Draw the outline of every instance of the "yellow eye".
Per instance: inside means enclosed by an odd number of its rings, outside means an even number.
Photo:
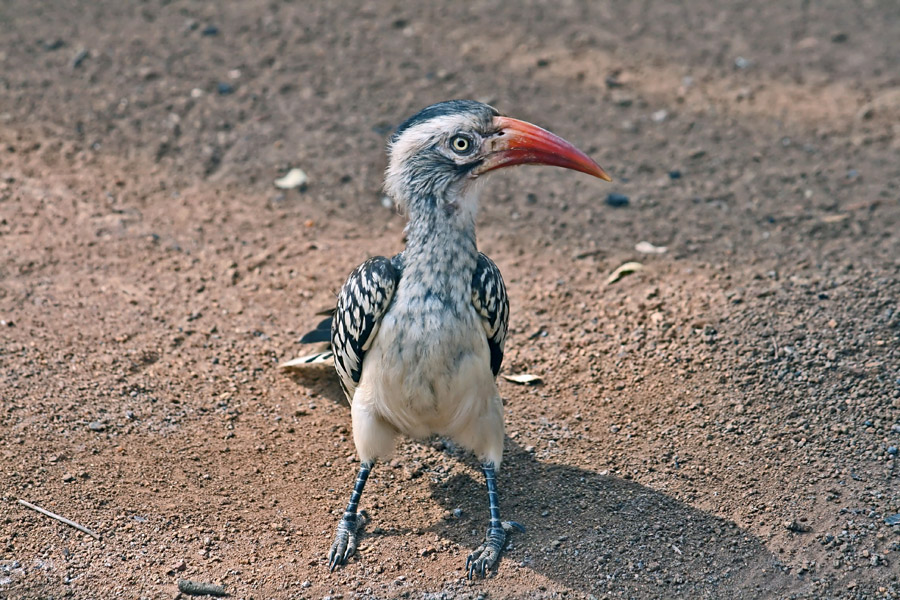
[[[450,145],[454,152],[461,154],[468,152],[471,148],[471,141],[466,137],[461,135],[457,135],[451,139]]]

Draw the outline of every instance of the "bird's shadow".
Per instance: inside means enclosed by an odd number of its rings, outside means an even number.
[[[514,568],[528,568],[568,587],[587,593],[644,594],[673,597],[783,597],[808,587],[803,578],[790,573],[758,538],[729,521],[701,511],[664,494],[634,482],[567,465],[541,462],[515,442],[507,438],[507,456],[499,480],[502,518],[521,522],[527,529],[526,533],[511,532],[503,560]],[[436,523],[431,530],[467,548],[479,544],[487,523],[487,496],[483,481],[461,474],[432,484],[431,497],[448,510],[462,509],[462,518]]]
[[[332,367],[328,365],[304,370],[285,371],[285,375],[290,378],[293,382],[309,391],[312,397],[320,397],[328,400],[339,406],[350,408]]]
[[[502,518],[523,523],[526,533],[511,532],[501,561],[508,566],[533,570],[553,581],[588,594],[638,595],[703,598],[769,598],[809,592],[809,583],[801,576],[791,574],[757,537],[728,520],[696,509],[661,492],[628,480],[569,465],[539,461],[512,439],[507,438],[504,464],[498,480]],[[461,508],[461,517],[435,523],[429,530],[468,549],[480,545],[488,521],[487,494],[483,478],[460,474],[431,481],[431,497],[451,514]],[[344,398],[336,379],[327,372],[291,373],[291,378],[318,396],[345,405]],[[404,535],[408,529],[374,527],[368,522],[365,535]],[[449,443],[444,449],[460,460],[471,459],[471,455]]]

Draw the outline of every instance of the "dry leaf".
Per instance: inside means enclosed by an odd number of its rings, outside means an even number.
[[[300,187],[304,185],[308,182],[308,177],[304,171],[298,168],[292,168],[286,175],[274,181],[275,186],[281,189],[291,189]]]
[[[278,368],[285,369],[296,369],[301,370],[333,365],[333,352],[329,350],[328,351],[320,352],[296,358],[280,364]]]
[[[821,221],[825,223],[837,223],[846,220],[850,216],[847,214],[831,214],[829,215],[825,215],[821,217]]]
[[[524,373],[519,374],[510,375],[502,374],[503,378],[511,382],[524,385],[531,385],[540,383],[543,381],[541,377],[535,375]]]
[[[641,241],[635,246],[635,250],[642,253],[647,254],[662,254],[668,251],[666,246],[656,246],[649,242],[645,241]]]
[[[644,268],[642,264],[637,262],[628,262],[618,267],[607,279],[606,284],[608,285],[616,282],[624,276],[631,273],[642,270]]]

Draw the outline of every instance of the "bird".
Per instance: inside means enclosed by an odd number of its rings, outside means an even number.
[[[513,521],[501,521],[496,473],[502,463],[504,438],[503,406],[495,380],[501,367],[510,316],[506,287],[497,265],[477,249],[475,223],[482,186],[488,174],[513,165],[542,164],[576,170],[610,182],[610,177],[594,160],[564,139],[533,124],[505,116],[491,106],[474,100],[450,100],[428,106],[401,123],[389,140],[384,191],[407,216],[405,249],[392,257],[373,256],[353,270],[338,294],[336,310],[301,340],[307,342],[330,339],[334,365],[351,410],[353,440],[361,466],[326,560],[331,571],[346,563],[358,547],[359,529],[364,520],[358,505],[375,462],[391,455],[398,435],[419,439],[438,434],[473,452],[482,465],[488,496],[488,527],[483,543],[467,556],[465,567],[467,578],[484,577],[498,562],[509,530],[525,528]]]

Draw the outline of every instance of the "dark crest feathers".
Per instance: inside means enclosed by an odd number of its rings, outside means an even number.
[[[436,117],[464,113],[483,113],[492,117],[500,114],[497,110],[486,104],[471,100],[450,100],[431,105],[423,109],[403,122],[394,133],[391,138],[392,143],[396,141],[403,132],[413,126]]]

